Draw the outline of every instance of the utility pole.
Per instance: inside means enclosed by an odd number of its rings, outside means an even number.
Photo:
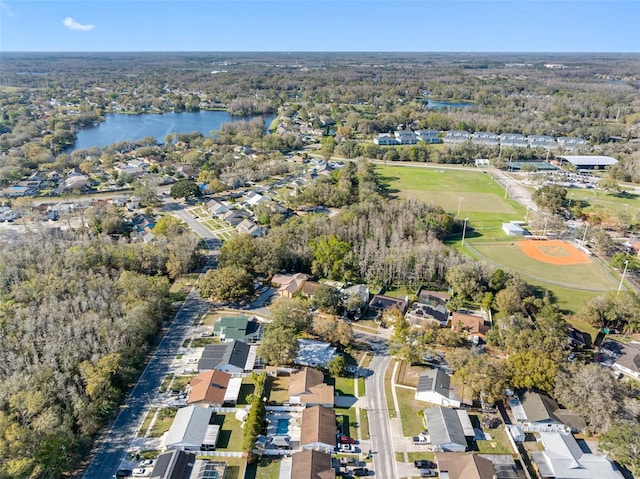
[[[466,230],[467,222],[469,218],[465,218],[464,221],[463,231],[462,235],[462,239],[461,243],[463,247],[464,246]]]
[[[616,296],[619,294],[622,288],[625,277],[629,262],[629,260],[625,260],[624,263],[624,267],[620,282],[617,291]]]

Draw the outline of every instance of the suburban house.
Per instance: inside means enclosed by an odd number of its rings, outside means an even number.
[[[413,303],[411,307],[404,316],[410,324],[417,326],[421,326],[427,323],[434,323],[442,327],[448,326],[450,314],[443,302],[431,301],[427,299],[424,303],[420,301]]]
[[[527,137],[525,135],[516,133],[504,133],[500,135],[500,145],[503,147],[527,147],[528,145]]]
[[[640,343],[633,341],[627,344],[607,339],[603,343],[601,347],[601,352],[606,355],[615,359],[613,366],[614,369],[634,379],[640,379]]]
[[[163,453],[158,456],[150,476],[151,479],[188,479],[193,471],[196,460],[196,453],[175,449]]]
[[[336,479],[336,473],[333,467],[332,458],[330,454],[325,452],[314,450],[304,450],[293,455],[291,459],[291,473],[290,477],[293,479]]]
[[[531,391],[526,391],[521,395],[520,399],[513,398],[509,401],[512,412],[517,424],[521,426],[525,431],[534,431],[549,430],[566,432],[567,430],[576,431],[580,431],[586,428],[586,423],[583,417],[578,414],[566,409],[561,409],[553,399],[546,395]]]
[[[246,193],[243,197],[243,198],[245,202],[248,206],[254,206],[264,201],[268,201],[266,200],[270,199],[252,190]]]
[[[278,288],[278,296],[285,297],[291,298],[302,290],[304,283],[308,280],[309,276],[303,273],[297,273],[292,275],[282,274],[275,274],[271,280],[271,283]]]
[[[242,382],[242,378],[233,378],[228,374],[222,371],[216,370],[209,370],[201,373],[190,380],[189,385],[190,390],[187,404],[199,404],[209,406],[221,406],[224,404],[236,404]]]
[[[220,427],[220,425],[210,424],[213,412],[211,409],[193,405],[178,409],[173,422],[165,438],[164,442],[166,449],[177,449],[198,451],[201,450],[211,450],[215,449]]]
[[[370,299],[370,293],[369,289],[366,285],[360,284],[356,284],[343,289],[342,289],[341,293],[344,301],[348,301],[350,297],[357,295],[362,303],[363,304],[368,304]]]
[[[229,316],[220,318],[213,324],[213,335],[219,338],[221,342],[230,342],[237,340],[247,343],[256,343],[261,339],[264,329],[262,323],[254,319],[250,319],[244,316]]]
[[[483,315],[470,313],[466,312],[456,311],[452,313],[451,320],[451,329],[458,332],[466,333],[468,337],[473,337],[484,338],[490,328],[485,323],[485,319]]]
[[[436,455],[436,461],[441,478],[452,479],[496,479],[495,469],[491,461],[476,454],[455,452],[438,452]]]
[[[303,449],[311,449],[331,454],[335,448],[336,438],[336,415],[333,409],[320,406],[314,406],[305,409],[302,414],[302,420],[300,444]]]
[[[230,343],[221,345],[215,344],[206,346],[198,363],[198,370],[206,370],[217,369],[231,374],[247,372],[253,370],[256,358],[256,346],[252,346],[241,341],[235,340]]]
[[[305,367],[302,370],[292,373],[290,377],[289,392],[289,404],[302,404],[308,406],[323,406],[331,408],[334,404],[334,387],[324,383],[324,373],[316,369]]]
[[[262,228],[252,221],[248,219],[245,219],[239,223],[236,227],[236,231],[241,234],[248,234],[254,237],[262,236],[263,232]]]
[[[408,304],[408,298],[398,298],[382,295],[374,295],[369,304],[369,308],[381,314],[386,310],[395,307],[399,309],[403,314],[406,312]]]
[[[603,455],[588,453],[583,452],[572,434],[564,434],[557,432],[539,432],[540,440],[544,448],[542,452],[531,452],[532,459],[537,467],[539,475],[543,478],[564,479],[620,479],[624,477],[612,461]]]
[[[444,139],[444,143],[464,143],[470,141],[471,137],[470,133],[466,131],[456,130],[451,130],[446,133]]]
[[[303,366],[320,367],[326,367],[327,363],[336,355],[336,348],[329,343],[310,339],[297,339],[297,345],[298,349],[294,364]]]
[[[429,437],[429,441],[432,446],[434,451],[441,452],[465,452],[467,448],[466,436],[474,437],[475,433],[465,410],[456,410],[440,406],[424,409],[424,418]],[[460,417],[466,416],[464,429]]]
[[[421,372],[419,378],[414,399],[430,403],[448,407],[460,407],[461,403],[460,399],[451,386],[451,377],[439,368],[434,368]]]
[[[206,203],[207,207],[211,214],[222,218],[224,214],[228,212],[229,208],[225,205],[217,201],[212,199]]]
[[[241,222],[250,217],[250,215],[247,211],[234,209],[228,211],[222,215],[222,219],[230,225],[234,227],[238,226]]]

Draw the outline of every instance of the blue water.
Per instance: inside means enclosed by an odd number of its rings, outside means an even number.
[[[457,108],[469,108],[474,106],[474,103],[470,102],[460,101],[434,100],[430,99],[423,99],[427,103],[427,107],[431,109]]]
[[[208,137],[212,131],[219,130],[222,123],[250,119],[255,117],[234,117],[223,111],[200,111],[198,112],[166,113],[162,114],[139,114],[135,115],[123,114],[106,114],[104,122],[92,127],[82,129],[77,132],[77,142],[67,151],[90,148],[95,146],[102,147],[126,140],[138,140],[152,135],[160,143],[164,142],[164,138],[171,133],[189,133],[197,131]],[[276,114],[266,114],[261,116],[265,122],[265,128],[269,128]]]
[[[289,420],[287,419],[278,419],[276,433],[276,435],[288,435]]]

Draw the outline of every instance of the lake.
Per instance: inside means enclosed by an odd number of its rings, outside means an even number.
[[[222,124],[234,121],[253,119],[257,116],[242,117],[232,116],[225,111],[200,111],[198,112],[190,112],[155,114],[105,114],[105,121],[100,123],[95,126],[78,130],[76,143],[66,151],[70,152],[93,147],[102,147],[126,140],[138,140],[152,135],[161,144],[167,135],[173,133],[189,133],[197,131],[208,137],[213,130],[219,130]],[[275,112],[270,114],[256,115],[263,117],[267,130],[276,116]]]
[[[456,108],[469,108],[475,106],[473,102],[459,101],[436,100],[425,98],[422,100],[425,101],[428,108],[433,109]]]

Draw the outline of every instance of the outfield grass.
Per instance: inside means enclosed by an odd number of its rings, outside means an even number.
[[[517,241],[499,243],[474,243],[472,247],[484,257],[493,263],[515,271],[525,278],[531,279],[541,283],[594,292],[605,292],[617,288],[617,283],[608,271],[595,262],[570,265],[555,265],[537,260],[526,255],[521,249]]]
[[[390,194],[400,198],[413,198],[438,205],[457,215],[460,207],[459,218],[469,218],[469,227],[481,235],[487,237],[505,236],[501,228],[501,223],[516,220],[522,220],[526,212],[525,208],[514,200],[504,197],[504,189],[491,178],[491,176],[480,170],[460,170],[386,165],[377,167],[382,179]]]

